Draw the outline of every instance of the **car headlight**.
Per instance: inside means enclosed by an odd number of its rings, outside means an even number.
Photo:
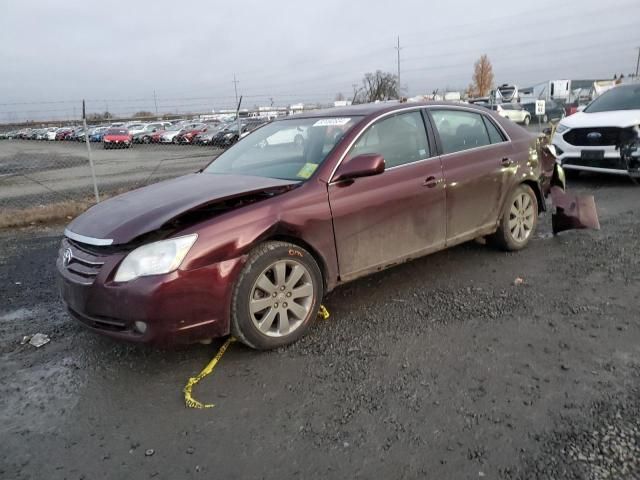
[[[561,123],[559,123],[556,128],[556,133],[560,134],[570,129],[569,128],[569,127]]]
[[[229,138],[233,137],[234,134],[230,132],[231,133],[226,133],[224,136],[224,138]]]
[[[170,273],[178,268],[193,245],[197,238],[197,234],[191,234],[186,236],[155,242],[139,247],[128,254],[118,268],[114,280],[116,282],[127,282],[142,276],[156,275]]]

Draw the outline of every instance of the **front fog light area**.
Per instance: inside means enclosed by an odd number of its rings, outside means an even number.
[[[147,329],[147,325],[145,322],[139,321],[135,321],[134,324],[134,330],[138,333],[143,334],[145,333]]]

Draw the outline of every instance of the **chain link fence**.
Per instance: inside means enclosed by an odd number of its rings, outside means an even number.
[[[0,211],[15,217],[23,213],[27,216],[41,209],[78,204],[85,208],[96,201],[91,163],[95,172],[95,183],[101,199],[160,181],[200,170],[241,137],[275,117],[293,113],[286,109],[274,110],[268,112],[243,110],[237,114],[232,111],[216,115],[210,114],[168,117],[154,117],[100,121],[84,121],[44,122],[34,125],[0,125]]]

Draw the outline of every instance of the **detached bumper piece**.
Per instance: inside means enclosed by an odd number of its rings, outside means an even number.
[[[568,193],[558,186],[553,186],[550,191],[553,205],[555,211],[552,215],[552,230],[554,235],[560,232],[573,229],[594,229],[599,230],[600,226],[594,197],[590,195],[576,195]]]
[[[554,235],[560,232],[573,229],[594,229],[599,230],[600,226],[594,197],[590,195],[577,195],[566,192],[566,182],[565,173],[562,167],[558,163],[554,163],[553,170],[550,179],[545,182],[543,189],[545,196],[551,196],[553,210],[552,217],[552,230]]]

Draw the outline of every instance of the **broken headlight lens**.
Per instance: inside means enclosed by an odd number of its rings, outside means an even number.
[[[164,274],[174,271],[178,268],[193,245],[197,238],[197,234],[193,234],[185,236],[151,243],[140,247],[128,254],[118,268],[114,280],[116,282],[126,282],[144,276]]]

